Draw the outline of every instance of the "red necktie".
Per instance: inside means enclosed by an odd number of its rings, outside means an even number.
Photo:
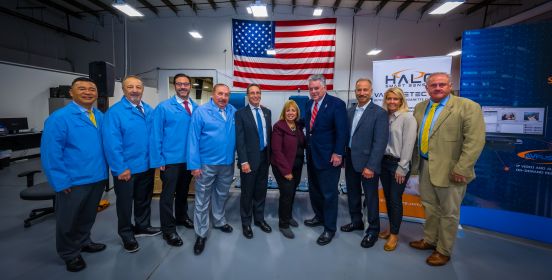
[[[191,111],[189,107],[188,102],[186,99],[183,103],[185,108],[189,115],[190,114],[191,116]]]
[[[316,101],[313,108],[310,122],[310,130],[312,130],[313,125],[318,112],[318,102]]]

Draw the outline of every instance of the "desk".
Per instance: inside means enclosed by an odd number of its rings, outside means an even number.
[[[41,139],[42,133],[38,132],[39,133],[29,133],[11,134],[0,136],[0,150],[11,150],[13,151],[30,149],[35,148],[39,148],[41,143]]]

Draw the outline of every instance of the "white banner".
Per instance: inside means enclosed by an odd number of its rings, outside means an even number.
[[[440,72],[451,73],[452,56],[437,56],[435,57],[429,57],[374,61],[373,64],[373,93],[372,100],[378,105],[382,105],[384,92],[389,88],[394,87],[400,87],[404,92],[410,110],[411,112],[416,104],[429,98],[425,88],[426,80],[431,73]]]

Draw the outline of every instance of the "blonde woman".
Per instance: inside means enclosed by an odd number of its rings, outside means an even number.
[[[398,243],[398,235],[403,213],[402,196],[407,182],[410,175],[410,168],[413,149],[416,139],[417,124],[412,114],[408,112],[408,106],[403,92],[398,86],[387,90],[384,94],[383,108],[388,112],[389,120],[389,139],[382,162],[380,179],[382,184],[386,202],[390,226],[389,231],[380,232],[380,238],[388,239],[384,246],[384,250],[389,251],[394,251]]]

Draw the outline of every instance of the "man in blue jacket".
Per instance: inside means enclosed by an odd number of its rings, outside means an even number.
[[[81,252],[95,253],[105,249],[105,244],[96,243],[91,240],[90,235],[91,229],[95,221],[98,204],[107,181],[107,166],[102,148],[101,127],[103,120],[103,114],[91,105],[98,99],[97,87],[91,79],[81,77],[73,80],[70,93],[74,101],[55,112],[45,121],[41,144],[41,155],[42,165],[50,184],[56,192],[56,246],[59,256],[65,261],[67,270],[74,272],[84,269],[86,264],[82,257]]]
[[[149,168],[149,119],[152,113],[152,109],[149,105],[142,101],[142,97],[144,89],[142,80],[136,76],[128,76],[122,80],[122,88],[124,95],[120,101],[112,106],[105,115],[102,130],[102,134],[105,154],[113,176],[114,188],[117,198],[118,233],[122,239],[123,245],[126,251],[131,253],[139,250],[139,245],[134,236],[153,236],[161,233],[160,229],[150,225],[151,210],[150,206],[153,192],[154,178],[154,169]],[[134,207],[134,227],[131,221]]]
[[[176,230],[176,225],[183,225],[188,228],[193,228],[193,223],[188,214],[187,197],[192,176],[187,165],[187,156],[188,150],[187,137],[192,114],[199,106],[188,97],[191,87],[191,78],[184,74],[176,74],[173,82],[175,89],[176,95],[160,103],[155,109],[153,114],[150,144],[150,167],[160,169],[163,187],[160,198],[160,218],[163,237],[170,246],[182,246],[183,242]],[[173,217],[173,204],[175,213]]]
[[[311,75],[308,80],[309,93],[311,98],[306,104],[305,115],[307,150],[307,168],[308,172],[310,201],[315,215],[313,218],[305,220],[304,224],[311,227],[324,226],[324,230],[317,240],[318,245],[325,245],[330,243],[335,234],[338,208],[338,184],[347,138],[347,115],[345,103],[338,98],[327,94],[325,77],[321,75]]]
[[[225,205],[233,178],[234,171],[235,135],[235,127],[234,116],[236,108],[228,104],[230,93],[229,86],[222,84],[218,84],[214,86],[211,100],[197,109],[193,115],[188,138],[189,153],[188,157],[188,169],[192,170],[192,174],[195,178],[195,201],[194,226],[197,237],[193,252],[198,256],[203,251],[209,227],[209,206],[212,201],[212,215],[214,219],[214,227],[226,233],[230,233],[233,229],[227,222],[225,216]]]

